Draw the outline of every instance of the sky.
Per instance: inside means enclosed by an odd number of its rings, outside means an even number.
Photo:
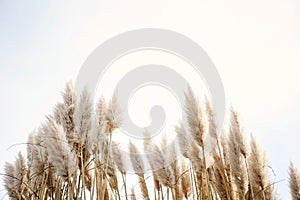
[[[236,0],[216,1],[196,0],[184,1],[170,0],[160,1],[130,0],[126,1],[116,0],[89,1],[84,3],[80,1],[65,2],[59,1],[44,2],[38,1],[10,1],[2,0],[0,4],[0,91],[2,92],[0,100],[0,172],[3,172],[4,161],[13,161],[18,151],[25,151],[26,146],[21,144],[26,142],[28,134],[44,120],[45,115],[50,114],[54,106],[58,101],[67,81],[76,80],[76,76],[82,64],[90,53],[105,40],[124,31],[140,28],[160,28],[169,29],[184,34],[198,43],[207,53],[215,64],[224,84],[228,105],[233,105],[239,112],[246,132],[255,136],[267,154],[270,165],[276,174],[271,176],[278,182],[275,186],[279,196],[283,199],[290,199],[288,187],[288,167],[291,159],[300,168],[299,152],[300,112],[300,61],[299,57],[300,47],[300,2],[296,0],[260,0],[246,1]],[[0,198],[5,194],[2,190]]]

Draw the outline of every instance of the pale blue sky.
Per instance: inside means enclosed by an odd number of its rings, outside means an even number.
[[[300,5],[299,1],[268,0],[264,1],[221,1],[217,3],[213,1],[142,1],[138,0],[120,1],[116,0],[108,1],[91,1],[84,3],[77,1],[70,3],[59,1],[44,2],[36,1],[4,1],[0,2],[0,89],[2,93],[0,103],[0,132],[1,136],[0,147],[0,169],[2,173],[4,161],[13,161],[17,151],[26,149],[24,145],[8,148],[12,144],[26,142],[28,133],[42,121],[45,115],[51,113],[54,105],[60,98],[60,94],[67,81],[75,78],[78,70],[85,59],[93,49],[106,39],[121,32],[137,28],[152,27],[165,28],[177,31],[187,35],[197,42],[204,48],[215,63],[223,80],[228,100],[239,110],[247,133],[253,133],[267,152],[270,163],[276,174],[276,181],[286,179],[276,185],[277,191],[282,199],[290,199],[287,179],[289,162],[291,158],[300,169],[300,150],[299,141],[300,127],[299,123],[300,115],[300,63],[299,59],[300,45]],[[1,197],[5,194],[1,192]]]

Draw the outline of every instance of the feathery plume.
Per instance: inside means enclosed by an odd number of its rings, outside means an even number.
[[[125,174],[127,169],[127,167],[125,161],[122,156],[121,153],[121,151],[119,147],[119,143],[118,145],[117,143],[113,141],[112,144],[112,155],[113,155],[112,157],[115,163],[118,168],[119,171],[123,174]]]
[[[204,116],[203,110],[200,105],[198,101],[191,88],[189,87],[188,86],[188,91],[185,95],[186,100],[184,101],[186,102],[185,109],[187,117],[187,121],[189,126],[189,131],[199,146],[204,146],[204,144],[207,132],[206,123]]]
[[[56,174],[64,179],[69,179],[76,171],[77,164],[76,162],[76,158],[74,152],[72,152],[68,144],[65,133],[62,126],[57,124],[53,119],[49,117],[47,122],[48,123],[43,126],[43,139],[42,144],[46,147],[48,154],[48,161],[53,165],[56,170]]]
[[[191,182],[190,178],[189,171],[188,167],[185,161],[183,159],[182,161],[182,166],[181,183],[182,191],[184,195],[184,196],[187,200],[191,194],[192,191],[191,186]]]
[[[236,184],[238,188],[237,188],[239,196],[243,199],[247,191],[248,187],[248,175],[246,163],[246,158],[248,154],[248,152],[244,138],[241,129],[236,112],[232,110],[231,113],[231,122],[229,138],[229,156],[230,166],[232,170],[235,184]]]
[[[35,148],[34,150],[35,140],[35,131],[33,131],[29,134],[27,142],[27,163],[29,170],[33,164],[34,160]]]
[[[209,100],[207,99],[209,98],[205,98],[206,114],[207,114],[208,122],[208,131],[209,135],[213,137],[214,139],[218,140],[217,127],[215,120],[215,114],[213,110],[212,106]]]
[[[96,113],[97,118],[93,122],[95,123],[92,123],[91,138],[91,149],[93,154],[94,154],[96,158],[100,155],[101,147],[103,147],[105,142],[107,139],[106,128],[107,130],[107,121],[106,117],[107,113],[107,108],[106,103],[103,97],[101,97],[97,104]]]
[[[172,191],[173,199],[180,200],[184,199],[183,198],[182,183],[181,185],[182,180],[181,178],[182,172],[180,164],[177,159],[176,155],[177,155],[176,151],[176,147],[174,143],[172,143],[172,145],[168,153],[169,153],[168,156],[170,156],[172,163],[171,162],[169,169],[170,167],[171,172],[174,176],[174,185],[172,189]]]
[[[174,179],[174,175],[170,169],[170,167],[166,161],[166,160],[164,156],[158,146],[154,144],[153,147],[153,151],[148,158],[150,166],[151,166],[152,170],[152,171],[156,171],[155,173],[160,183],[161,183],[165,186],[170,188],[174,187],[175,181]]]
[[[171,150],[167,148],[167,144],[166,137],[164,137],[161,145],[161,149],[156,145],[155,145],[150,137],[147,137],[144,141],[144,148],[148,162],[149,162],[150,166],[155,178],[155,184],[157,189],[161,188],[160,183],[168,187],[173,187],[175,183],[175,178],[174,169],[171,168],[174,167],[174,163],[168,164],[166,158],[167,158],[172,161],[176,161],[176,152],[168,152]]]
[[[291,162],[290,166],[289,177],[290,177],[289,181],[290,185],[290,189],[292,197],[293,200],[299,200],[300,198],[300,174],[299,172],[292,162]]]
[[[238,149],[240,152],[244,157],[245,158],[247,158],[249,153],[248,148],[248,146],[244,137],[242,128],[240,125],[239,118],[237,112],[232,108],[231,107],[231,112],[230,137],[230,141],[237,144]]]
[[[66,137],[69,142],[71,142],[72,135],[74,131],[75,125],[74,118],[75,98],[76,100],[75,95],[72,83],[70,82],[66,84],[66,88],[62,94],[63,99],[63,103],[59,103],[55,106],[53,116],[57,123],[62,125],[66,133]]]
[[[140,155],[138,150],[135,145],[131,142],[129,144],[130,157],[132,165],[133,168],[136,174],[143,174],[145,170],[144,163],[142,158],[141,155]]]
[[[272,194],[273,192],[268,188],[271,187],[268,178],[268,165],[266,159],[265,153],[261,151],[261,150],[253,136],[251,136],[251,153],[249,158],[249,162],[250,180],[253,191],[255,197],[259,199],[270,199],[272,198]]]
[[[126,198],[126,200],[128,199],[127,191],[126,176],[127,164],[125,163],[125,159],[122,157],[120,147],[119,149],[119,144],[113,141],[112,146],[113,158],[114,162],[116,165],[121,174],[123,182]]]
[[[107,124],[107,113],[108,107],[105,101],[104,97],[101,97],[98,102],[97,105],[97,111],[96,109],[98,123],[99,125],[99,127],[101,127]]]
[[[92,126],[92,105],[89,94],[87,89],[85,89],[80,96],[80,98],[76,105],[74,113],[75,125],[75,131],[76,137],[80,138],[82,142],[82,145],[86,148],[92,143],[90,140],[90,134]]]
[[[197,143],[194,141],[191,146],[188,153],[188,157],[190,161],[191,162],[193,167],[196,172],[200,172],[202,171],[204,167],[203,164],[203,160],[201,158],[200,153],[201,155],[201,150]]]
[[[20,151],[15,162],[14,174],[13,177],[15,177],[15,182],[14,180],[15,187],[14,185],[18,198],[19,199],[24,199],[24,197],[27,191],[26,192],[27,184],[27,169],[25,159],[21,153]]]
[[[16,183],[14,183],[18,181],[16,177],[14,177],[15,173],[15,168],[13,164],[9,163],[5,163],[5,170],[4,185],[5,187],[8,192],[9,197],[14,198],[12,199],[17,199],[18,197],[16,187]]]
[[[190,147],[190,142],[188,141],[192,141],[189,134],[188,136],[187,133],[185,130],[184,126],[182,122],[180,122],[175,128],[177,135],[176,139],[180,149],[180,151],[185,158],[188,158],[188,150]]]
[[[121,112],[119,106],[118,107],[117,95],[115,92],[114,94],[108,105],[107,112],[107,133],[110,134],[117,128],[120,126],[121,122]]]
[[[138,176],[139,180],[139,184],[142,192],[143,198],[149,198],[149,195],[146,183],[144,177],[144,172],[145,170],[144,163],[141,156],[138,151],[135,145],[131,142],[129,144],[130,157],[132,165],[133,168],[135,172]]]

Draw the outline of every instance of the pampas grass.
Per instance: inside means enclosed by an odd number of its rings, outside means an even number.
[[[52,164],[55,172],[55,175],[59,176],[65,180],[69,180],[76,171],[77,165],[75,157],[75,153],[71,151],[71,149],[67,141],[65,131],[64,133],[63,127],[57,124],[53,119],[49,118],[48,117],[47,125],[46,123],[43,127],[43,132],[41,136],[43,139],[42,144],[46,149],[48,153],[48,162]]]
[[[290,177],[290,187],[292,198],[294,200],[299,200],[300,198],[300,173],[296,167],[295,167],[293,163],[291,163],[290,166],[290,173],[289,171]]]
[[[135,145],[131,142],[130,141],[129,147],[131,163],[132,163],[132,166],[138,177],[138,179],[143,198],[146,199],[150,198],[149,197],[148,189],[146,183],[144,176],[145,166],[144,167],[144,162],[142,158],[140,153]]]
[[[234,182],[237,188],[236,189],[237,194],[238,192],[239,199],[243,199],[246,198],[246,194],[249,188],[248,187],[249,183],[248,176],[246,161],[248,154],[248,148],[242,131],[238,119],[238,117],[235,111],[231,110],[231,122],[230,126],[229,143],[229,160],[232,171],[232,174]]]
[[[5,163],[4,184],[9,198],[14,200],[27,199],[34,200],[63,199],[82,200],[89,199],[110,200],[130,199],[179,200],[190,199],[213,200],[246,200],[250,199],[263,200],[273,200],[277,199],[269,174],[269,168],[265,154],[253,137],[248,143],[236,111],[231,109],[230,113],[229,130],[219,130],[215,122],[215,116],[213,108],[209,101],[200,102],[190,87],[185,95],[186,99],[185,111],[186,117],[175,128],[176,138],[173,143],[168,144],[168,134],[160,144],[156,144],[148,132],[142,148],[131,141],[126,149],[122,149],[121,144],[114,142],[115,132],[121,124],[121,113],[117,103],[117,95],[107,102],[101,97],[94,109],[87,89],[78,97],[74,94],[72,83],[68,83],[65,90],[62,94],[63,101],[57,104],[52,115],[47,116],[46,121],[36,130],[29,134],[27,145],[27,157],[19,153],[14,163]],[[300,177],[299,172],[293,164],[290,164],[290,187],[293,200],[300,200]],[[206,153],[206,138],[212,138],[217,143],[210,157]],[[130,165],[135,174],[127,174]],[[123,154],[127,150],[131,158],[126,158]],[[222,131],[222,135],[218,137],[218,131]],[[176,157],[179,153],[182,157]],[[139,186],[138,190],[135,186]]]
[[[274,194],[273,190],[273,186],[271,184],[269,180],[268,173],[268,166],[265,153],[261,150],[254,137],[252,135],[251,140],[251,154],[249,158],[250,177],[250,181],[252,188],[254,194],[257,199],[274,199],[273,194]]]
[[[5,184],[5,186],[10,196],[11,197],[15,199],[24,199],[26,196],[28,188],[27,186],[28,182],[26,175],[27,174],[27,170],[24,157],[21,153],[19,153],[14,165],[12,164],[6,163],[5,168],[7,175],[4,180]]]

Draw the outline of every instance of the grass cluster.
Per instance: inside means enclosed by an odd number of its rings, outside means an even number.
[[[52,115],[47,116],[47,120],[36,130],[31,133],[28,138],[26,158],[20,153],[17,157],[15,163],[6,163],[4,179],[5,187],[10,198],[18,200],[25,199],[33,200],[38,199],[97,199],[101,200],[114,199],[153,199],[158,200],[171,199],[175,200],[189,199],[212,200],[224,199],[235,200],[246,200],[250,199],[263,200],[273,200],[277,199],[274,189],[274,184],[270,179],[269,168],[265,154],[252,136],[249,144],[245,138],[236,112],[232,109],[228,130],[218,137],[213,109],[208,100],[200,104],[190,88],[186,94],[186,119],[176,127],[178,141],[174,142],[172,148],[166,148],[166,141],[158,145],[149,137],[145,139],[143,148],[138,147],[132,142],[127,146],[131,156],[129,160],[125,160],[119,145],[112,140],[114,130],[120,126],[121,119],[115,96],[107,103],[102,97],[94,109],[88,92],[83,92],[79,97],[75,96],[72,85],[68,84],[63,94],[63,102],[57,104]],[[293,200],[300,200],[300,174],[291,163],[290,168],[290,187]],[[210,155],[205,153],[207,137],[213,138],[217,144]],[[183,156],[178,159],[174,159],[170,164],[166,159],[179,153]],[[129,164],[134,170],[134,175],[127,175]],[[136,185],[128,184],[132,176],[137,180]],[[146,161],[151,170],[151,177],[146,171]]]

